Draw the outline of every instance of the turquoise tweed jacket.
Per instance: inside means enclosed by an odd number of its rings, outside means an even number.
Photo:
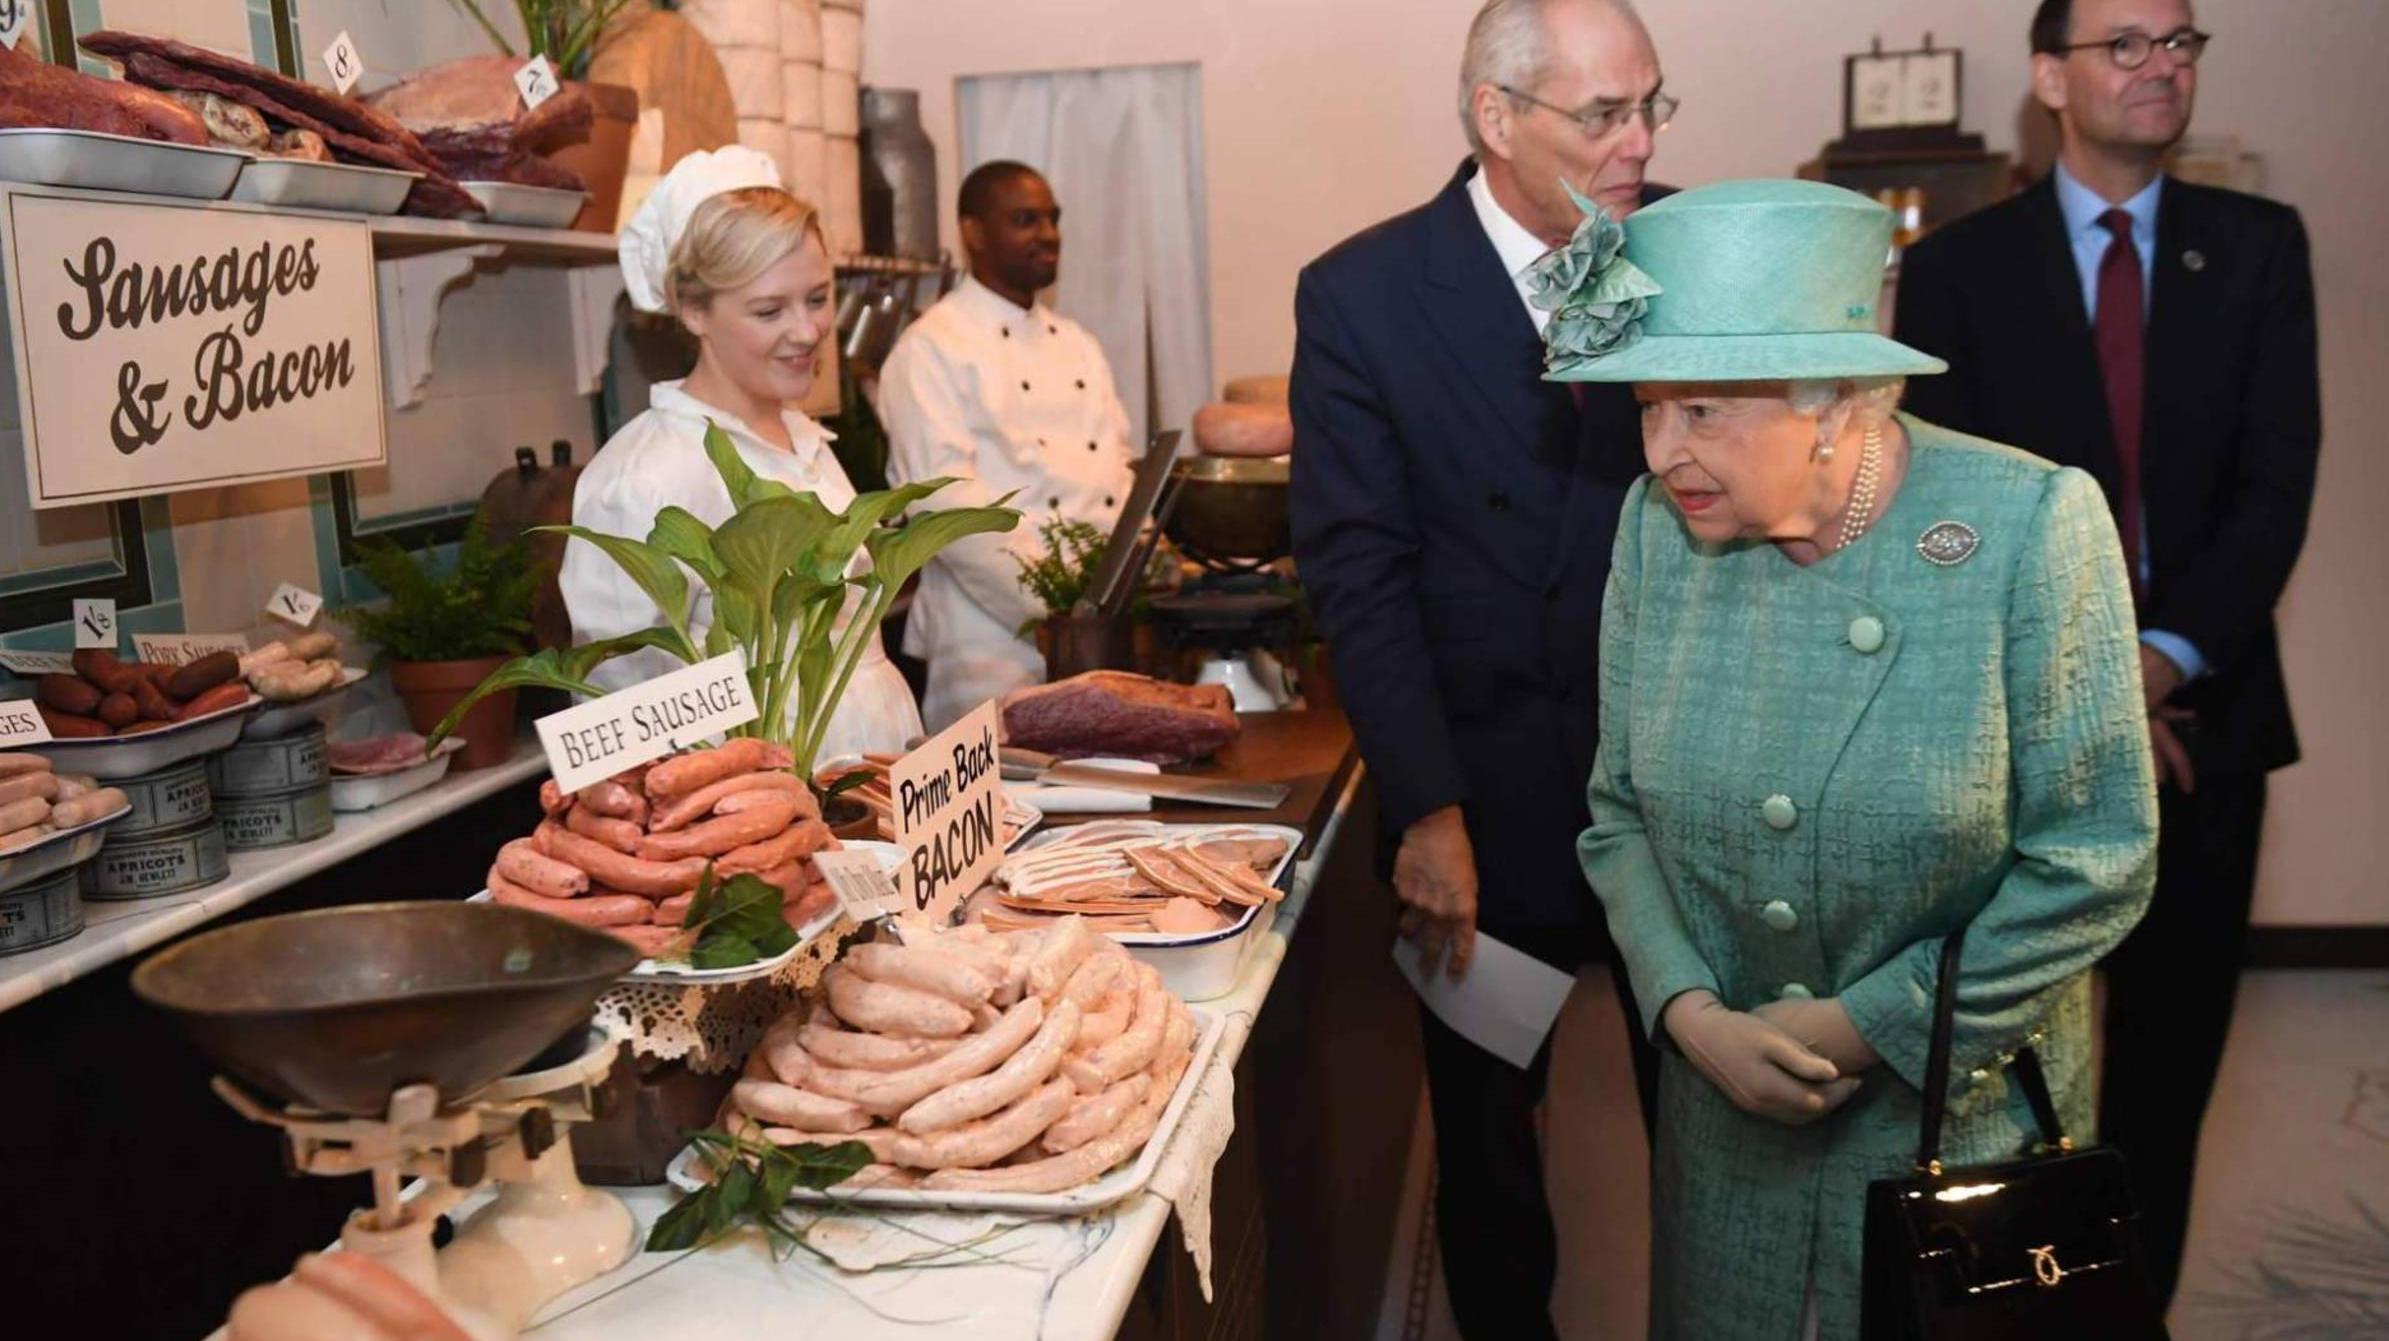
[[[1968,1163],[2015,1155],[2033,1140],[2030,1112],[2001,1070],[2016,1048],[2035,1043],[2071,1136],[2090,1138],[2089,969],[2141,916],[2155,880],[2156,802],[2131,603],[2119,543],[2099,488],[2087,474],[1901,416],[1914,448],[1907,474],[1882,517],[1858,542],[1803,569],[1768,544],[1700,545],[1648,477],[1628,495],[1616,542],[1601,637],[1601,742],[1579,856],[1633,980],[1646,1030],[1677,993],[1704,987],[1738,1010],[1786,996],[1838,997],[1883,1062],[1837,1113],[1798,1128],[1741,1113],[1672,1050],[1664,1055],[1654,1171],[1653,1336],[1703,1341],[1793,1337],[1812,1286],[1824,1338],[1855,1338],[1864,1189],[1870,1180],[1905,1173],[1914,1153],[1936,960],[1942,937],[1966,927],[1944,1158]],[[1919,539],[1942,522],[1963,522],[1979,541],[1958,563],[1928,561]]]

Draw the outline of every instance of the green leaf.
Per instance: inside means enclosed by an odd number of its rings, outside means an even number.
[[[877,531],[866,543],[874,564],[873,577],[888,590],[898,589],[948,545],[975,534],[1013,531],[1022,516],[1019,510],[998,506],[937,510],[915,516],[901,529]]]
[[[539,532],[563,534],[589,542],[602,550],[654,602],[672,628],[686,632],[690,606],[688,576],[671,554],[644,541],[609,535],[576,525],[532,527]]]
[[[648,647],[660,648],[693,665],[693,650],[675,630],[650,628],[615,638],[563,649],[545,649],[500,665],[451,710],[427,737],[426,749],[433,748],[453,732],[474,705],[491,694],[524,687],[551,688],[586,697],[601,697],[606,691],[588,682],[588,676],[600,663]]]
[[[810,494],[762,500],[744,507],[714,532],[713,549],[731,583],[743,586],[758,604],[772,600],[775,586],[784,574],[804,564],[808,554],[838,518]]]
[[[692,894],[691,902],[686,911],[681,925],[683,929],[701,929],[712,915],[715,898],[719,887],[716,882],[714,866],[709,861],[701,872],[699,882]]]
[[[817,1191],[827,1190],[851,1177],[873,1162],[870,1147],[858,1141],[845,1141],[834,1144],[808,1144],[781,1148],[783,1153],[789,1156],[798,1168],[797,1186]]]
[[[712,549],[713,528],[682,508],[670,505],[657,513],[647,539],[648,544],[686,563],[710,584],[720,577],[721,566]]]
[[[717,1235],[728,1229],[736,1216],[749,1209],[757,1180],[754,1165],[745,1159],[736,1159],[721,1175],[716,1183],[705,1214],[705,1224],[709,1236]]]
[[[953,483],[955,477],[939,477],[857,496],[815,548],[811,571],[816,581],[834,584],[844,576],[854,555],[887,518],[901,515],[908,507]]]
[[[782,891],[752,874],[740,874],[718,882],[709,863],[684,917],[682,927],[699,933],[688,961],[696,969],[739,967],[781,954],[796,945],[796,934],[782,915]]]
[[[875,770],[865,769],[858,769],[844,774],[835,780],[825,789],[821,790],[819,799],[825,800],[832,799],[869,782],[876,776]]]
[[[646,1250],[653,1252],[676,1252],[696,1247],[705,1237],[713,1189],[709,1188],[687,1195],[660,1216],[652,1227],[646,1243]]]
[[[759,946],[740,936],[715,930],[707,932],[690,954],[688,962],[692,968],[703,970],[743,967],[768,957]]]
[[[729,434],[709,420],[704,442],[706,453],[721,477],[736,508],[742,510],[757,502],[798,496],[796,492],[778,481],[759,476],[746,464]]]

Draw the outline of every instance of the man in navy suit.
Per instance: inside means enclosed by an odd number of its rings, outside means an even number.
[[[2108,960],[2099,1136],[2128,1157],[2155,1284],[2169,1296],[2179,1276],[2190,1214],[2199,1131],[2225,1046],[2247,937],[2269,773],[2299,758],[2273,614],[2301,550],[2316,480],[2320,427],[2315,301],[2306,234],[2292,207],[2166,176],[2163,159],[2188,129],[2205,35],[2186,0],[2041,0],[2031,27],[2034,96],[2057,117],[2062,149],[2051,175],[2014,198],[1949,225],[1911,248],[1903,263],[1895,321],[1899,339],[1948,360],[1950,374],[1910,384],[1908,407],[1939,424],[2005,441],[2097,476],[2111,499],[2134,584],[2146,702],[2160,788],[2159,883],[2145,918]]]
[[[1624,490],[1642,470],[1638,410],[1627,387],[1571,387],[1541,382],[1543,315],[1525,301],[1527,270],[1579,222],[1563,180],[1620,218],[1644,202],[1654,139],[1673,111],[1648,34],[1625,0],[1488,0],[1470,28],[1458,95],[1472,157],[1431,202],[1345,240],[1302,271],[1297,290],[1291,498],[1296,559],[1382,811],[1382,846],[1408,936],[1422,945],[1432,971],[1467,972],[1477,930],[1568,972],[1606,952],[1600,910],[1574,858],[1597,735],[1595,648],[1611,547]],[[1554,1337],[1548,1305],[1557,1259],[1533,1114],[1544,1093],[1549,1045],[1522,1072],[1421,1012],[1439,1166],[1437,1210],[1453,1315],[1471,1341]],[[1631,1027],[1642,1094],[1650,1094],[1648,1046]]]

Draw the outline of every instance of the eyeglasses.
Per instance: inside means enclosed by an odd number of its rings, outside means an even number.
[[[2128,31],[2104,40],[2058,46],[2044,53],[2060,56],[2083,50],[2104,49],[2115,68],[2135,71],[2145,65],[2155,50],[2161,47],[2181,66],[2194,66],[2212,39],[2211,35],[2191,28],[2183,28],[2161,37],[2154,37],[2139,31]]]
[[[1574,123],[1590,138],[1599,139],[1616,133],[1639,116],[1654,135],[1665,129],[1680,106],[1680,99],[1666,94],[1655,94],[1637,103],[1605,102],[1583,110],[1573,110],[1542,100],[1508,85],[1495,85],[1504,95],[1552,112]]]

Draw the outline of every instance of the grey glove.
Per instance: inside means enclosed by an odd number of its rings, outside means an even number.
[[[1843,1077],[1833,1062],[1809,1049],[1783,1030],[1753,1014],[1730,1010],[1708,991],[1697,989],[1677,995],[1663,1010],[1662,1025],[1694,1067],[1741,1110],[1788,1125],[1802,1125],[1833,1111],[1859,1087],[1856,1077]]]

